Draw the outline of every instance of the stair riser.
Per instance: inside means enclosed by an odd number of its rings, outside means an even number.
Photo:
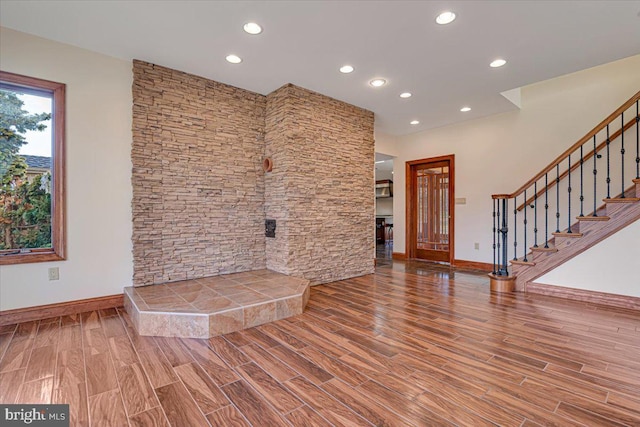
[[[583,234],[590,230],[599,229],[602,227],[602,222],[596,221],[582,221],[580,224],[580,229]]]
[[[615,215],[619,211],[623,210],[629,206],[629,204],[625,203],[607,203],[606,208],[606,215],[611,217]]]
[[[555,241],[555,246],[559,251],[565,248],[567,248],[571,247],[578,242],[581,238],[565,237],[556,236]],[[587,235],[583,232],[583,236]]]
[[[550,256],[552,256],[557,252],[533,252],[533,255],[532,260],[537,263],[538,262],[547,258]]]
[[[571,226],[571,229],[572,233],[580,233],[582,229],[582,224],[579,222],[574,222],[576,221],[575,219]],[[566,227],[566,221],[565,223],[565,227],[563,228],[561,227],[562,232],[566,232],[568,230]]]

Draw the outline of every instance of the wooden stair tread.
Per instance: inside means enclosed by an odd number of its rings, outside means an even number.
[[[578,216],[577,219],[579,221],[606,221],[610,220],[610,217],[608,216],[581,216],[583,217]]]
[[[557,237],[563,237],[578,238],[583,236],[583,234],[578,232],[574,232],[570,233],[566,232],[553,232],[552,234]]]
[[[536,264],[535,262],[531,261],[524,261],[519,259],[517,260],[512,260],[509,262],[513,265],[520,265],[535,266]]]
[[[542,246],[538,246],[540,247],[530,247],[531,251],[536,252],[557,252],[558,250],[558,249],[554,247],[550,247],[546,248]]]
[[[640,198],[636,197],[627,197],[623,198],[617,198],[604,199],[602,200],[606,203],[634,203],[640,201]]]
[[[640,179],[638,178],[631,180],[636,184],[640,184]]]

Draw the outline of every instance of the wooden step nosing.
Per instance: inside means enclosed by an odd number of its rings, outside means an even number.
[[[610,220],[610,217],[608,216],[581,216],[583,217],[577,216],[579,217],[576,217],[578,221],[606,221]]]
[[[564,237],[575,238],[579,238],[583,236],[583,234],[578,232],[566,233],[568,232],[553,232],[552,234],[557,237]]]
[[[538,246],[540,247],[532,247],[529,249],[533,252],[557,252],[558,250],[557,248],[553,247],[544,248],[543,246]]]
[[[640,198],[634,197],[627,197],[623,198],[615,198],[604,199],[602,200],[606,203],[634,203],[640,201]]]
[[[536,264],[535,262],[531,261],[512,260],[509,262],[514,265],[520,265],[535,266]]]

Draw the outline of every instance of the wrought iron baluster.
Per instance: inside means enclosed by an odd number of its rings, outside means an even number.
[[[572,233],[571,226],[571,194],[572,190],[571,183],[571,155],[569,155],[568,158],[568,212],[568,226],[567,233]]]
[[[527,262],[527,209],[528,208],[527,201],[527,192],[525,188],[524,195],[524,223],[523,221],[524,227],[524,247],[523,245],[524,254],[523,261]]]
[[[621,157],[621,194],[620,198],[625,198],[625,181],[624,177],[625,173],[624,167],[625,167],[624,157],[625,153],[624,140],[624,110],[621,114],[621,151],[620,149]]]
[[[584,162],[583,155],[583,147],[581,144],[580,149],[580,213],[579,217],[584,217],[583,210],[584,198],[583,177],[583,166]]]
[[[596,134],[593,137],[593,153],[594,151],[593,160],[593,216],[598,216],[596,211],[597,189],[597,166],[596,161],[597,157],[596,144]]]
[[[537,225],[537,197],[538,199],[537,190],[537,180],[534,184],[534,247],[538,248],[537,238],[537,234],[538,230]]]
[[[503,252],[502,259],[503,260],[502,273],[503,275],[508,276],[508,249],[507,245],[508,237],[508,216],[507,211],[508,205],[508,201],[505,197],[502,200],[503,209],[502,222],[502,248]]]
[[[492,272],[495,276],[496,272],[496,219],[496,199],[493,199],[493,209],[492,213],[493,229],[493,246],[492,244],[493,252],[493,268]]]
[[[559,226],[560,220],[560,213],[559,208],[560,208],[559,204],[560,198],[560,187],[559,168],[559,164],[557,164],[556,169],[557,174],[556,181],[556,226],[557,224],[556,232],[560,232]]]
[[[513,233],[514,239],[514,244],[513,242],[514,250],[514,256],[513,260],[517,260],[517,197],[518,196],[514,197],[514,211],[513,209],[514,217],[514,235]]]
[[[548,243],[548,207],[549,209],[548,200],[548,173],[545,173],[545,226],[545,243],[544,248],[549,248]]]
[[[497,274],[500,275],[502,274],[502,262],[501,255],[502,257],[501,242],[501,237],[502,239],[501,232],[502,234],[501,225],[501,219],[500,215],[501,209],[500,203],[501,203],[499,199],[496,200],[497,212],[497,247],[498,269]]]
[[[640,120],[639,101],[636,101],[636,116],[635,120],[636,124],[636,173],[636,179],[640,179],[640,139],[639,124]]]
[[[611,183],[610,174],[610,144],[609,129],[609,125],[607,125],[606,130],[607,136],[606,140],[607,158],[607,176],[606,180],[607,186],[607,194],[606,198],[610,200],[610,181]]]

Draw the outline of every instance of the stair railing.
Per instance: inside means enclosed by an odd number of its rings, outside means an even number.
[[[626,198],[626,188],[632,184],[632,178],[640,180],[640,90],[604,120],[513,193],[492,195],[493,203],[493,274],[497,276],[509,276],[509,263],[527,264],[530,260],[529,250],[553,251],[554,236],[580,235],[579,224],[575,220],[584,219],[597,220],[602,214],[598,206],[603,199]],[[532,239],[534,245],[530,248],[526,247]],[[635,174],[629,174],[628,170],[634,170]],[[579,210],[577,217],[571,216]]]

